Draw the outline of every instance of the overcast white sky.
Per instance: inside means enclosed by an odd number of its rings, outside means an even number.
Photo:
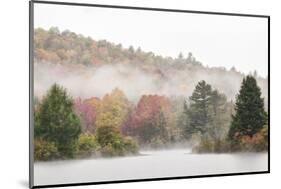
[[[205,65],[212,66],[222,66],[228,69],[234,66],[240,71],[247,73],[256,69],[259,75],[266,77],[268,69],[268,42],[267,19],[263,18],[244,17],[183,13],[165,12],[104,8],[41,4],[35,4],[34,13],[34,28],[41,27],[47,29],[53,26],[57,26],[62,31],[66,29],[88,36],[96,40],[105,39],[117,44],[120,43],[125,47],[132,46],[136,48],[140,46],[143,51],[151,51],[158,55],[177,57],[180,51],[186,57],[188,52],[192,52],[195,57]]]

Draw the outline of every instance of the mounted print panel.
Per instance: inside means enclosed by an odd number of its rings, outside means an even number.
[[[245,15],[145,8],[32,1],[30,5],[30,113],[30,187],[60,186],[169,179],[244,174],[269,173],[269,16]]]

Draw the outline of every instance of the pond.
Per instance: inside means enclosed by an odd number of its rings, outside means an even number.
[[[107,181],[118,180],[141,179],[165,177],[189,176],[215,174],[266,171],[268,168],[268,157],[267,153],[248,153],[226,154],[193,154],[190,150],[184,149],[179,149],[175,150],[155,151],[142,151],[140,156],[132,156],[112,158],[87,159],[77,160],[71,160],[44,162],[38,162],[34,164],[34,185],[44,185],[74,183]]]

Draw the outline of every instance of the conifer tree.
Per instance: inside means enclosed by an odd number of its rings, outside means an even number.
[[[263,128],[267,121],[267,114],[264,109],[264,100],[261,96],[261,91],[257,84],[256,79],[252,76],[248,76],[243,79],[242,85],[238,95],[236,99],[235,108],[236,114],[232,118],[231,127],[229,131],[229,138],[233,141],[237,140],[240,136],[244,136],[247,135],[251,137]]]
[[[230,119],[230,110],[228,107],[227,99],[225,95],[220,93],[216,90],[212,90],[212,87],[204,81],[200,81],[197,85],[191,97],[189,98],[190,102],[189,106],[185,102],[183,110],[183,116],[180,118],[186,122],[182,124],[183,131],[183,135],[186,139],[190,139],[190,138],[194,133],[198,133],[202,135],[206,134],[214,140],[219,140],[227,135],[228,128],[228,124]]]
[[[36,118],[35,137],[40,137],[47,141],[52,142],[55,144],[62,158],[63,157],[73,157],[76,149],[75,145],[81,132],[80,123],[79,119],[73,110],[73,105],[72,98],[68,96],[67,91],[55,83],[47,93],[43,100],[38,112],[37,111]]]
[[[207,126],[210,121],[210,117],[208,113],[209,106],[211,102],[211,98],[212,92],[211,86],[208,84],[203,80],[198,83],[190,98],[190,106],[187,111],[188,119],[189,123],[187,125],[187,131],[191,134],[198,132],[202,134],[206,133]],[[186,110],[186,105],[185,108]]]
[[[229,125],[231,118],[231,110],[230,103],[227,102],[227,98],[224,94],[220,93],[216,90],[213,90],[212,93],[210,103],[209,115],[211,116],[208,132],[209,136],[214,140],[221,140],[225,137],[227,136],[228,128],[229,130]]]

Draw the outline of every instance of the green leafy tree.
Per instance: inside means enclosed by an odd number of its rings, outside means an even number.
[[[62,157],[73,157],[74,153],[75,153],[77,140],[81,132],[80,123],[79,119],[73,110],[73,102],[71,97],[69,97],[65,89],[56,84],[54,84],[47,93],[47,95],[45,96],[35,117],[35,138],[38,137],[42,138],[47,141],[52,142],[56,145],[58,151]]]
[[[236,99],[235,108],[236,114],[232,118],[231,127],[229,133],[229,138],[234,141],[238,141],[239,137],[247,135],[251,137],[262,129],[267,122],[267,114],[264,109],[264,100],[261,96],[261,90],[257,84],[256,79],[252,76],[248,76],[243,79],[241,87],[238,95]]]

